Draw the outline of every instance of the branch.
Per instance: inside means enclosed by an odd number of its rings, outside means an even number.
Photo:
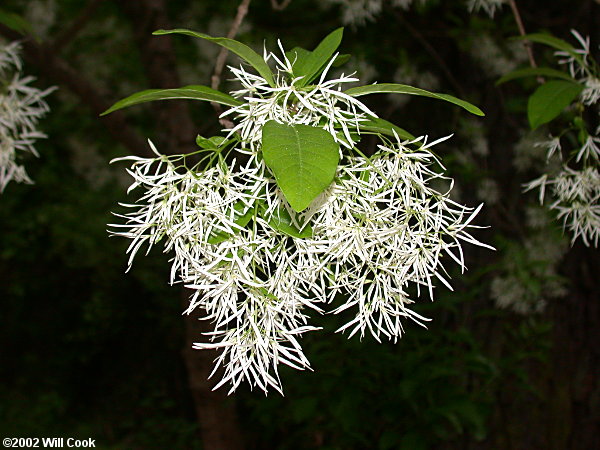
[[[232,399],[228,400],[224,391],[211,391],[215,383],[209,379],[214,353],[193,350],[192,345],[207,330],[208,324],[199,320],[197,315],[185,316],[186,334],[186,344],[182,354],[187,368],[189,388],[194,400],[195,408],[202,436],[203,448],[207,450],[238,450],[243,449],[242,435],[238,428],[235,406]],[[131,0],[117,2],[131,22],[149,82],[154,86],[163,88],[178,87],[180,83],[172,43],[169,35],[156,38],[151,36],[152,31],[161,28],[171,28],[166,11],[167,0]],[[170,153],[186,153],[190,150],[195,150],[195,135],[196,129],[190,115],[188,103],[172,100],[161,104],[161,108],[155,108],[158,112],[156,123],[165,134],[164,143]],[[185,309],[189,306],[189,290],[184,288],[181,293]]]
[[[509,4],[518,27],[521,36],[525,36],[527,34],[525,30],[521,16],[515,0],[509,0]],[[537,64],[534,57],[531,42],[526,39],[523,43],[524,47],[525,46],[529,61],[532,68],[536,68]],[[540,81],[539,77],[537,81]]]
[[[211,78],[211,87],[214,89],[218,89],[225,64],[227,59],[228,51],[225,47],[222,47],[217,57],[214,72]],[[244,18],[247,14],[249,5],[251,0],[243,0],[238,7],[236,16],[227,35],[227,38],[234,39]],[[225,119],[219,119],[219,123],[226,128],[232,128],[234,124],[230,121]],[[212,105],[219,117],[222,112],[222,106],[212,101]]]
[[[34,65],[53,83],[67,88],[79,98],[83,104],[87,105],[95,117],[110,107],[110,103],[106,102],[106,97],[100,94],[96,88],[76,70],[65,61],[56,55],[51,47],[36,42],[30,37],[25,38],[20,34],[0,24],[0,34],[10,40],[21,40],[24,56],[28,63]],[[114,139],[121,143],[133,154],[150,156],[151,154],[147,144],[127,123],[123,114],[119,112],[104,117],[100,119]]]

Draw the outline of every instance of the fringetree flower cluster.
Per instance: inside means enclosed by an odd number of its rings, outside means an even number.
[[[54,88],[50,88],[43,91],[28,85],[34,80],[33,76],[22,76],[22,65],[19,53],[20,47],[18,41],[5,45],[0,44],[0,192],[3,192],[9,182],[27,183],[31,184],[32,182],[20,160],[24,154],[28,153],[39,156],[34,146],[36,140],[46,136],[37,129],[37,121],[50,110],[44,99]]]
[[[341,42],[342,28],[328,35],[313,52],[297,48],[287,52],[258,54],[239,42],[184,30],[160,31],[155,34],[182,33],[216,42],[241,56],[257,73],[249,72],[245,66],[230,69],[242,87],[230,95],[199,85],[177,89],[144,91],[118,102],[108,112],[145,101],[180,98],[216,101],[231,107],[222,114],[235,124],[221,136],[198,138],[200,161],[188,168],[189,155],[161,156],[151,143],[157,158],[124,157],[133,163],[129,171],[134,180],[129,191],[140,187],[144,193],[123,217],[124,223],[114,225],[113,234],[131,239],[129,266],[140,249],[163,242],[165,251],[172,252],[171,284],[180,281],[193,292],[187,314],[199,307],[215,329],[208,334],[209,342],[194,344],[197,349],[221,348],[215,367],[224,366],[224,376],[214,389],[229,383],[231,393],[245,380],[266,392],[270,386],[281,392],[278,365],[282,363],[297,369],[311,368],[298,340],[304,333],[318,329],[308,323],[310,310],[320,313],[343,297],[344,301],[332,308],[334,313],[351,310],[355,316],[337,331],[397,340],[402,335],[404,318],[421,324],[428,320],[409,308],[422,290],[433,300],[435,283],[451,286],[441,261],[448,257],[464,269],[462,242],[488,247],[471,236],[472,220],[479,211],[451,201],[448,192],[437,192],[431,183],[442,178],[451,188],[452,182],[436,170],[444,169],[430,148],[445,138],[429,143],[376,116],[357,97],[372,93],[403,93],[443,99],[482,116],[478,108],[454,97],[396,84],[380,84],[344,89],[345,84],[359,81],[351,75],[327,80],[331,67],[343,63],[345,58],[335,52]],[[368,157],[357,147],[363,134],[375,134],[379,140],[378,150]]]
[[[568,107],[571,118],[569,126],[547,140],[535,144],[546,149],[548,165],[546,173],[525,185],[525,191],[538,189],[540,204],[550,197],[548,208],[556,213],[557,220],[562,221],[564,229],[569,231],[573,244],[579,237],[586,246],[598,247],[600,237],[600,125],[591,133],[585,117],[599,117],[598,103],[600,99],[600,69],[591,56],[589,38],[584,38],[575,31],[571,31],[582,48],[576,48],[567,42],[545,34],[526,35],[530,40],[554,47],[560,63],[567,65],[569,73],[545,67],[518,70],[506,75],[501,81],[523,76],[537,75],[551,79],[540,86],[529,99],[528,114],[531,127],[536,128],[555,119]]]

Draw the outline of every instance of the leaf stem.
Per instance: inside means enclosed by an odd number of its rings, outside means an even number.
[[[521,36],[525,36],[527,34],[517,5],[515,0],[508,0],[511,9]],[[529,62],[532,68],[536,68],[537,66],[534,55],[533,56],[532,43],[528,40],[524,40],[524,45],[528,56]],[[538,81],[542,82],[544,81],[542,77],[538,77]]]
[[[214,89],[218,89],[221,79],[222,74],[226,61],[229,50],[222,46],[217,58],[213,74],[211,78],[211,87]],[[228,39],[234,39],[243,20],[247,14],[249,5],[251,0],[242,0],[237,9],[237,13],[234,19],[227,36]],[[219,120],[220,124],[226,128],[233,128],[233,123],[227,119],[221,118]],[[210,102],[219,117],[222,112],[222,108],[218,103]]]

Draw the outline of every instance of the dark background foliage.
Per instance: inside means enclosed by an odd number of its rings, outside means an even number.
[[[466,112],[422,97],[399,104],[385,96],[369,98],[369,106],[385,118],[418,135],[458,134],[439,151],[466,204],[478,204],[478,188],[488,179],[498,186],[498,199],[485,207],[477,223],[491,225],[477,236],[499,248],[497,252],[466,248],[467,273],[452,270],[454,292],[439,286],[435,304],[424,298],[414,309],[433,319],[427,330],[407,322],[405,336],[396,344],[334,334],[344,317],[330,315],[312,318],[325,330],[307,335],[302,342],[315,372],[280,371],[286,396],[251,391],[245,386],[228,398],[202,383],[214,354],[188,350],[192,341],[202,340],[195,318],[185,322],[181,315],[185,298],[180,286],[168,286],[168,257],[155,248],[125,275],[127,241],[107,237],[106,226],[126,200],[124,167],[107,167],[111,157],[148,152],[142,138],[150,137],[163,152],[178,153],[191,149],[196,135],[218,134],[219,126],[214,110],[208,104],[163,102],[137,107],[101,122],[97,113],[118,99],[144,88],[209,83],[218,49],[186,38],[151,37],[153,28],[182,27],[225,36],[236,13],[237,1],[90,0],[5,0],[0,8],[29,18],[38,39],[24,38],[25,71],[38,77],[36,86],[58,85],[59,90],[48,98],[52,111],[40,124],[49,137],[36,145],[41,157],[25,161],[35,186],[11,184],[0,197],[0,437],[94,437],[99,448],[135,448],[364,449],[590,449],[599,447],[600,354],[597,345],[600,327],[598,252],[577,243],[558,259],[544,253],[547,246],[528,246],[537,232],[526,227],[525,211],[535,200],[521,193],[521,184],[537,175],[535,167],[518,172],[512,164],[527,128],[525,105],[535,80],[497,86],[486,65],[497,63],[497,54],[484,61],[473,50],[486,35],[508,56],[508,38],[519,33],[508,5],[491,18],[484,14],[469,14],[463,1],[431,0],[404,10],[387,1],[371,21],[346,27],[342,50],[358,59],[359,76],[369,66],[379,82],[396,81],[419,86],[425,72],[435,74],[437,90],[460,96],[480,106],[487,113],[478,126],[490,152],[474,156],[471,150],[476,133],[465,126]],[[252,1],[237,38],[257,48],[274,46],[279,37],[285,46],[313,48],[329,31],[342,25],[343,3],[293,0],[281,11],[265,0]],[[527,31],[548,31],[566,40],[572,28],[591,38],[595,53],[599,42],[600,5],[591,0],[553,2],[530,0],[518,2]],[[489,289],[492,281],[510,272],[534,301],[544,296],[544,286],[557,281],[567,292],[549,300],[543,312],[524,314],[497,307]],[[559,247],[564,240],[558,224],[549,222],[544,237]],[[553,61],[549,50],[535,47],[537,60]],[[414,80],[397,79],[398,69],[415,73]],[[0,33],[10,40],[15,34],[0,25]]]

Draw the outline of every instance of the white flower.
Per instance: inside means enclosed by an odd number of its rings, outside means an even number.
[[[591,105],[597,103],[600,98],[600,80],[596,77],[588,77],[585,81],[585,87],[580,95],[583,103],[587,105]]]
[[[372,21],[381,11],[383,4],[383,0],[326,0],[328,3],[341,5],[342,11],[342,23],[345,25],[363,25],[368,21]]]
[[[585,75],[589,74],[589,64],[588,60],[590,55],[590,41],[589,36],[584,38],[575,30],[571,30],[572,35],[577,39],[581,46],[581,48],[577,48],[570,52],[564,51],[557,51],[553,54],[561,58],[558,63],[568,65],[571,76],[575,77],[579,75]]]
[[[118,215],[127,222],[115,226],[114,234],[131,239],[129,267],[140,248],[163,242],[165,252],[172,252],[171,283],[181,282],[194,291],[186,314],[199,307],[215,329],[207,334],[209,342],[194,344],[195,348],[218,348],[222,351],[215,364],[224,368],[224,375],[215,388],[230,383],[232,393],[244,380],[266,392],[270,387],[282,392],[277,368],[280,362],[300,370],[311,368],[298,340],[304,333],[318,329],[308,324],[308,311],[320,312],[340,294],[347,300],[334,311],[355,310],[355,317],[339,329],[363,336],[368,332],[379,341],[382,336],[395,341],[403,334],[403,320],[410,319],[422,325],[427,319],[411,310],[410,287],[427,291],[432,301],[437,281],[451,288],[442,262],[449,258],[465,269],[462,242],[491,248],[468,234],[479,208],[469,208],[449,199],[449,192],[438,192],[429,186],[430,182],[445,178],[431,168],[441,164],[429,149],[447,137],[428,144],[423,137],[409,142],[384,138],[374,157],[355,156],[355,136],[361,122],[376,115],[359,101],[343,93],[340,86],[357,80],[349,75],[326,81],[329,65],[314,84],[300,87],[299,78],[292,78],[292,63],[281,49],[283,56],[264,55],[278,64],[274,87],[243,68],[230,68],[242,87],[231,94],[246,102],[223,113],[235,122],[228,134],[241,140],[235,151],[244,154],[244,164],[215,153],[216,165],[185,167],[185,156],[161,156],[151,144],[157,158],[127,157],[134,181],[129,190],[141,187],[144,191],[138,203],[125,205],[131,212]],[[343,154],[334,182],[301,213],[293,212],[260,154],[263,125],[269,121],[323,127],[342,146],[351,149]]]
[[[543,203],[546,186],[551,185],[553,202],[549,205],[550,209],[557,212],[557,219],[562,220],[564,229],[569,230],[572,236],[572,244],[580,237],[586,246],[593,244],[597,248],[600,235],[600,207],[599,203],[600,197],[600,174],[596,167],[588,167],[582,170],[574,170],[566,166],[553,178],[546,174],[526,185],[526,191],[536,188],[540,188],[540,203]]]
[[[437,280],[451,289],[441,262],[445,255],[465,269],[460,240],[490,248],[474,239],[466,230],[480,208],[473,210],[450,200],[447,193],[436,192],[427,185],[431,180],[442,177],[428,167],[439,162],[428,149],[445,138],[427,145],[423,137],[411,142],[398,141],[379,146],[379,152],[371,158],[352,157],[340,169],[337,182],[325,193],[316,211],[310,211],[315,234],[312,242],[308,241],[314,252],[322,253],[323,263],[332,275],[329,297],[331,302],[338,292],[346,294],[348,299],[336,312],[358,307],[356,318],[339,330],[351,329],[350,336],[359,332],[362,337],[368,330],[378,341],[382,335],[395,341],[403,332],[400,319],[405,317],[420,323],[425,320],[407,307],[413,302],[407,294],[407,287],[413,283],[419,293],[422,288],[427,290],[431,299]]]
[[[49,109],[43,98],[51,92],[53,88],[41,91],[28,85],[35,79],[31,77],[22,77],[20,72],[21,66],[18,43],[12,43],[4,47],[0,46],[0,192],[3,192],[9,182],[32,183],[23,166],[18,163],[23,154],[28,153],[39,156],[33,144],[38,139],[46,136],[37,129],[37,121],[49,111]]]
[[[547,163],[556,152],[558,156],[562,160],[560,137],[554,137],[550,136],[549,135],[550,139],[546,141],[538,142],[534,143],[534,147],[543,148],[547,150],[546,159]]]
[[[477,12],[482,9],[491,17],[493,17],[495,13],[496,9],[500,9],[502,5],[507,1],[504,0],[467,0],[467,5],[469,12]]]
[[[595,144],[600,143],[600,138],[591,136],[588,136],[586,140],[578,152],[576,158],[576,163],[582,160],[595,159],[596,161],[600,160],[600,148]]]
[[[359,81],[355,77],[342,75],[336,79],[326,81],[325,78],[335,58],[332,59],[314,86],[306,87],[296,87],[301,78],[290,79],[292,64],[282,51],[283,55],[281,60],[271,53],[264,60],[275,59],[279,74],[275,78],[276,86],[272,88],[264,78],[248,72],[242,67],[238,69],[230,67],[235,77],[242,85],[243,89],[233,92],[232,96],[246,100],[243,104],[225,111],[220,117],[232,115],[239,122],[229,131],[230,135],[238,133],[243,142],[247,143],[254,150],[260,146],[263,125],[271,120],[286,124],[301,124],[319,126],[321,121],[326,120],[323,128],[329,132],[337,142],[351,149],[355,141],[349,132],[358,130],[358,124],[368,116],[377,117],[363,103],[341,91],[342,85]]]

